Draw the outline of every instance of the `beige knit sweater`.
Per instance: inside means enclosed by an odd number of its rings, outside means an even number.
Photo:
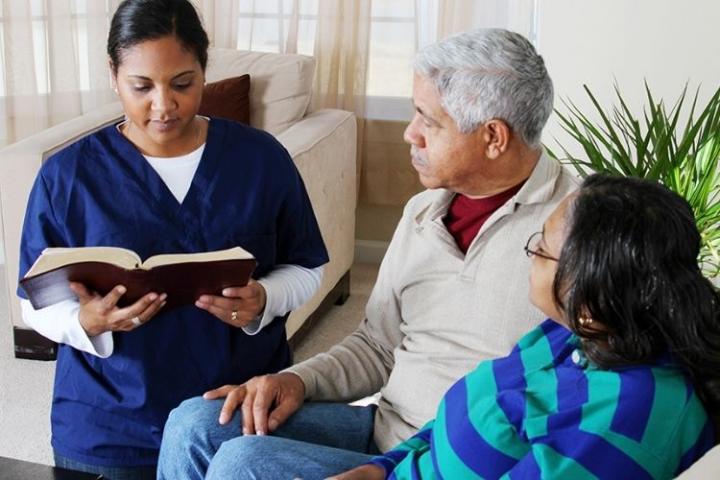
[[[543,155],[522,189],[486,221],[464,256],[442,222],[453,195],[447,190],[428,190],[417,195],[408,203],[380,268],[378,278],[366,308],[366,318],[355,332],[329,350],[288,369],[301,377],[306,387],[306,399],[317,401],[349,401],[382,391],[375,420],[374,438],[379,448],[384,452],[408,437],[434,416],[441,397],[452,384],[483,360],[506,355],[521,336],[543,320],[542,314],[529,303],[528,280],[530,261],[522,250],[529,236],[542,228],[542,224],[561,199],[577,187],[578,180],[554,161]]]

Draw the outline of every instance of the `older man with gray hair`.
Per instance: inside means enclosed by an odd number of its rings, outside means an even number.
[[[427,190],[409,200],[383,262],[363,320],[357,330],[332,349],[277,374],[253,378],[242,386],[227,385],[183,403],[170,415],[161,447],[159,478],[276,478],[323,478],[366,462],[373,454],[386,451],[412,434],[433,417],[441,397],[454,381],[470,371],[482,360],[507,355],[516,341],[543,319],[528,301],[529,260],[522,251],[525,243],[565,195],[575,189],[578,182],[563,168],[543,154],[540,144],[541,132],[553,109],[553,86],[542,59],[525,37],[508,31],[493,29],[458,34],[425,48],[416,56],[413,92],[414,116],[404,135],[411,147],[412,163]],[[359,407],[342,404],[381,391],[378,406]]]

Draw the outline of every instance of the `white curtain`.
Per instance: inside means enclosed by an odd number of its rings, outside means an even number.
[[[439,4],[437,20],[437,28],[438,38],[444,38],[451,34],[476,28],[504,28],[521,34],[533,41],[535,37],[536,0],[438,0]]]
[[[327,0],[231,1],[195,0],[213,45],[218,47],[312,55],[317,59],[314,102],[316,108],[332,107],[354,111],[359,117],[363,117],[365,89],[369,51],[371,8],[372,0]]]
[[[105,51],[109,13],[116,7],[117,1],[102,2],[95,0],[3,0],[1,10],[0,29],[2,64],[0,83],[0,145],[8,144],[55,124],[75,117],[97,106],[115,99],[110,87]]]

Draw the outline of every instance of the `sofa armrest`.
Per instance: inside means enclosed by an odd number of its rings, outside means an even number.
[[[5,292],[0,293],[7,296],[9,302],[10,322],[15,326],[24,326],[21,319],[19,303],[16,293],[19,264],[20,237],[29,193],[36,176],[44,160],[57,151],[80,138],[122,118],[122,111],[119,101],[99,107],[84,115],[47,129],[2,149],[0,153],[0,211],[2,242],[5,254],[4,277]]]
[[[678,475],[677,480],[702,480],[714,478],[720,478],[720,445],[718,445],[709,451],[689,468],[679,476]]]
[[[292,336],[349,269],[353,261],[354,251],[356,194],[356,163],[357,129],[355,117],[351,112],[326,108],[308,115],[277,136],[292,157],[304,181],[331,260],[326,266],[320,290],[303,306],[292,313],[287,322],[288,337]]]

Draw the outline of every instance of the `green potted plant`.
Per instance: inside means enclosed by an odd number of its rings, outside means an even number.
[[[646,83],[646,103],[640,118],[632,113],[617,86],[615,92],[619,104],[608,110],[602,107],[588,87],[584,88],[592,103],[599,120],[593,121],[569,100],[562,101],[568,113],[556,112],[562,127],[583,149],[586,158],[579,158],[569,153],[567,146],[559,145],[564,155],[559,156],[546,146],[548,153],[562,162],[572,164],[582,177],[597,172],[657,180],[685,198],[693,209],[702,240],[701,252],[698,260],[705,274],[717,283],[720,278],[720,88],[703,107],[698,105],[698,91],[689,99],[686,86],[673,106],[668,109],[662,100],[656,101]]]

